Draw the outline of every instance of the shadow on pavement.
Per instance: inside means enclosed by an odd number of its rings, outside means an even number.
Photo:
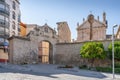
[[[13,66],[15,65],[9,65],[11,66],[7,65],[4,67],[3,65],[1,66],[0,64],[0,73],[14,73],[27,74],[39,76],[43,76],[53,78],[59,78],[58,74],[59,75],[67,75],[79,77],[79,76],[95,78],[101,79],[106,78],[106,76],[99,72],[90,71],[84,70],[80,70],[70,69],[66,69],[60,68],[62,69],[57,68],[57,66],[56,65],[46,64],[39,64],[35,65],[29,65],[21,66],[17,65],[17,66],[15,64],[16,67]],[[19,69],[17,69],[17,67],[21,68]]]

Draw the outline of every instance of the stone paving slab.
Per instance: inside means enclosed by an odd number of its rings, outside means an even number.
[[[0,62],[0,80],[113,80],[112,78],[112,74],[108,73],[104,73],[92,71],[86,70],[79,70],[78,68],[68,69],[58,69],[57,67],[58,65],[45,64],[29,65],[22,65],[24,66],[19,65],[15,65],[7,64],[8,65],[2,64]],[[115,75],[117,79],[114,80],[120,80],[120,75]]]

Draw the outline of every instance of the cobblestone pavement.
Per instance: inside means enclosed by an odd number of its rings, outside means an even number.
[[[87,79],[92,80],[113,80],[112,78],[112,74],[108,73],[104,73],[91,71],[85,70],[79,70],[78,68],[68,69],[61,69],[57,68],[58,65],[45,64],[29,65],[16,65],[6,64],[0,63],[0,80],[89,80]],[[120,80],[120,75],[115,75],[116,79],[114,80]]]

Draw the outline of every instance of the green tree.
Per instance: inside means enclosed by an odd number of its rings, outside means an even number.
[[[93,67],[94,60],[97,59],[103,59],[107,56],[106,55],[103,44],[99,42],[87,42],[89,43],[85,43],[82,47],[80,51],[80,53],[81,57],[86,58],[89,60],[91,60],[91,64],[92,62],[91,66]]]
[[[114,57],[116,60],[120,60],[120,41],[115,41],[114,44]],[[112,43],[108,46],[109,54],[110,59],[112,59]]]

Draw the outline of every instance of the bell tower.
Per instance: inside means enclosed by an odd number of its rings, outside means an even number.
[[[71,32],[67,23],[68,22],[58,22],[57,24],[58,34],[59,42],[71,42]]]

